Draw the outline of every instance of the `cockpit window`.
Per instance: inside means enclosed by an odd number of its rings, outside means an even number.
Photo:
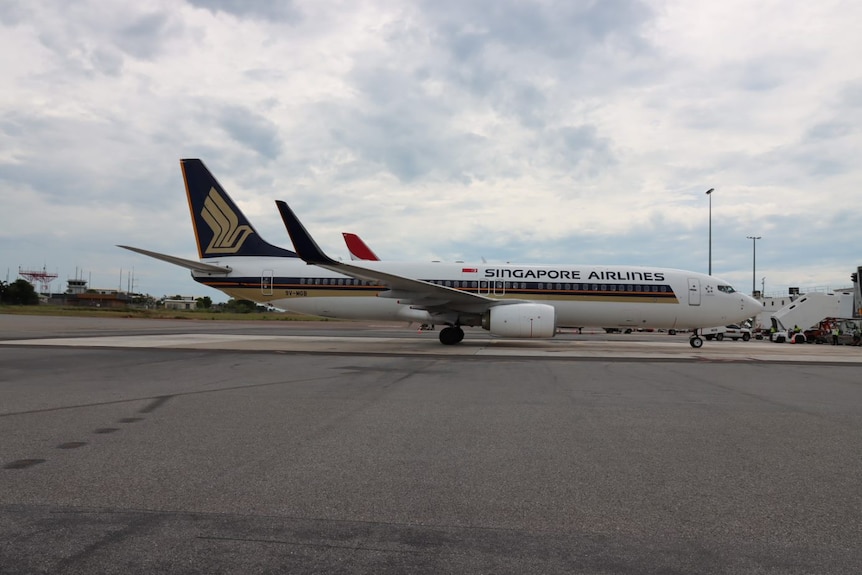
[[[735,291],[733,287],[729,285],[718,285],[717,288],[720,291],[726,293],[734,293]]]

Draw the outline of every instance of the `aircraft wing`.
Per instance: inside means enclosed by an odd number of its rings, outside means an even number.
[[[225,266],[219,266],[186,259],[159,253],[134,247],[122,245],[116,246],[135,252],[194,271],[213,273],[221,273],[226,274],[230,272],[232,268]]]
[[[419,307],[428,308],[441,308],[472,313],[480,313],[493,305],[519,303],[520,300],[501,300],[444,286],[421,280],[368,268],[335,260],[326,255],[313,239],[296,216],[284,201],[276,201],[280,213],[298,255],[307,263],[359,279],[377,281],[389,287],[391,291],[382,293],[381,297],[398,298]]]

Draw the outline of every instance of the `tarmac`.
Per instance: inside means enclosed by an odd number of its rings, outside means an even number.
[[[397,325],[320,322],[238,322],[0,316],[0,574],[51,573],[858,573],[862,560],[862,486],[862,388],[860,347],[709,341],[698,351],[689,346],[685,335],[566,333],[551,341],[499,341],[476,329],[459,346],[441,346],[435,334]]]
[[[300,321],[296,322],[260,321],[256,322],[80,318],[0,315],[3,328],[0,345],[52,346],[112,348],[200,349],[273,352],[406,355],[454,357],[464,356],[570,358],[599,358],[692,361],[738,361],[824,363],[848,364],[862,363],[862,347],[807,344],[774,343],[767,340],[706,341],[702,348],[694,349],[687,344],[689,335],[684,333],[671,336],[664,333],[607,334],[598,328],[586,328],[582,334],[575,330],[563,330],[552,340],[516,340],[497,338],[479,329],[468,329],[464,342],[453,347],[439,344],[436,331],[421,331],[401,323],[372,323]]]

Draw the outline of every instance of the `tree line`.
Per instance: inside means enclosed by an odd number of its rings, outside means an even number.
[[[12,282],[0,281],[0,304],[13,305],[39,305],[39,296],[32,284],[23,279],[18,279]],[[247,300],[237,300],[232,298],[226,303],[214,305],[209,296],[196,298],[197,308],[209,310],[216,307],[221,311],[237,313],[250,313],[262,311],[266,311],[266,307]],[[180,296],[174,297],[181,300]]]
[[[0,303],[11,305],[37,305],[39,302],[39,297],[32,284],[23,279],[18,279],[10,283],[4,281],[0,281]]]

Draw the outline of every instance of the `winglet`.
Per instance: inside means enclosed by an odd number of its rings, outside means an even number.
[[[326,255],[313,239],[293,212],[284,201],[277,200],[276,203],[288,233],[300,258],[308,264],[329,265],[336,265],[339,263]]]

